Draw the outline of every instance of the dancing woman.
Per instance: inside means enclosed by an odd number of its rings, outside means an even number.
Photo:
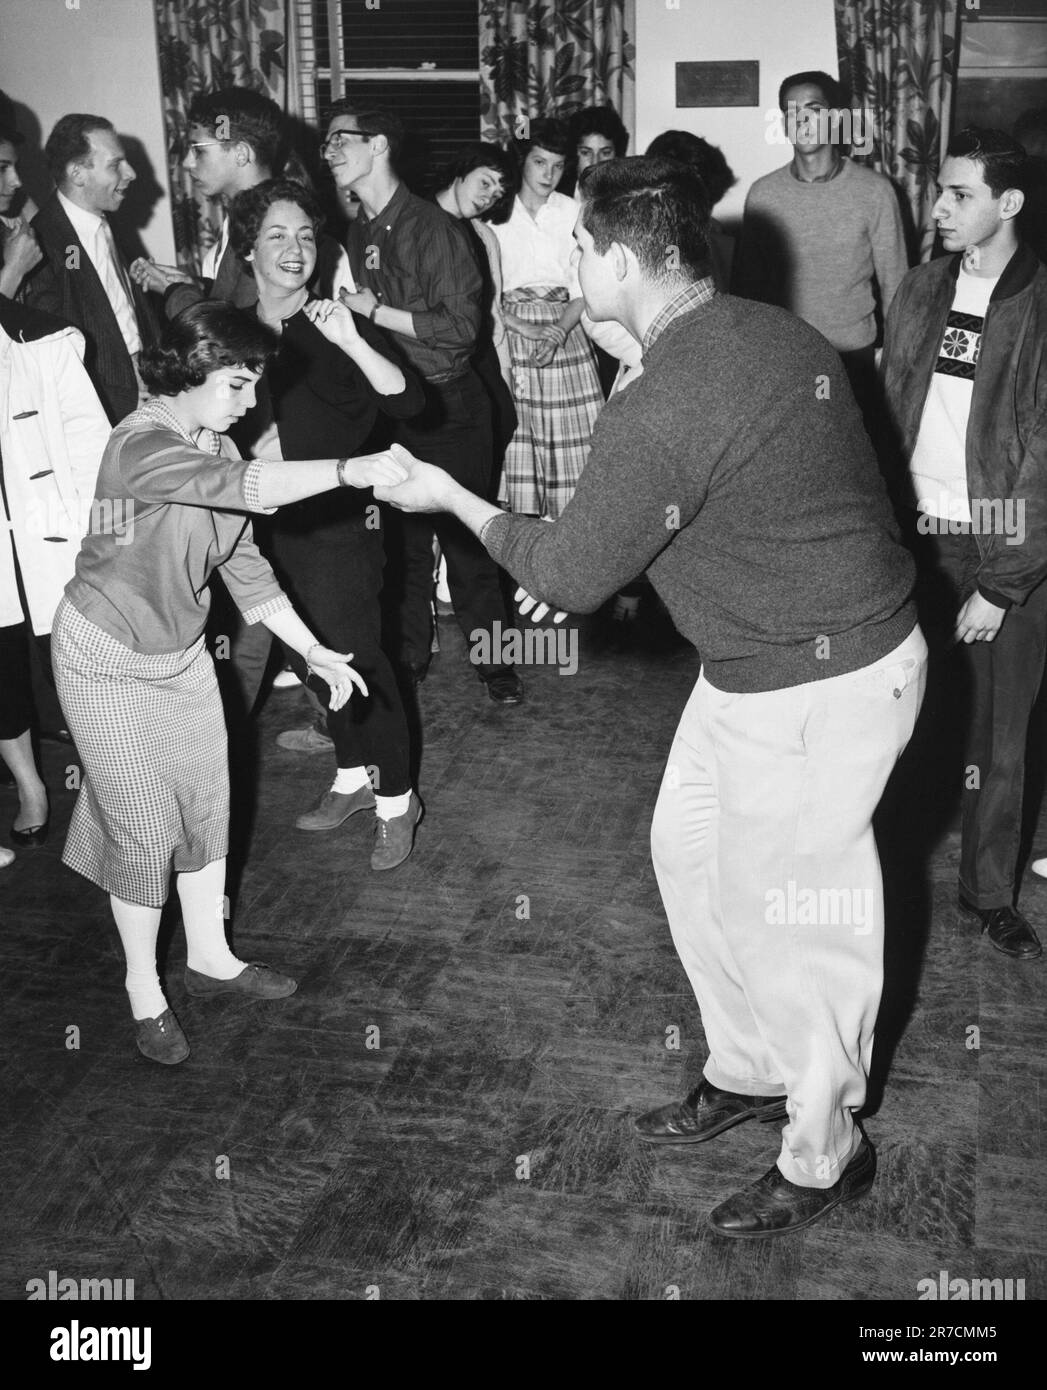
[[[230,992],[253,998],[282,998],[294,992],[297,982],[264,965],[246,964],[231,952],[223,929],[229,793],[226,734],[214,667],[203,638],[209,603],[208,578],[218,567],[246,621],[263,622],[329,684],[338,708],[365,685],[343,655],[323,647],[294,611],[253,541],[248,513],[266,511],[340,486],[368,486],[404,472],[383,455],[306,462],[242,461],[224,432],[254,404],[254,388],[272,348],[272,338],[255,320],[222,301],[205,301],[183,311],[166,326],[159,346],[143,352],[138,365],[152,396],[114,429],[101,461],[92,526],[54,620],[53,651],[58,693],[85,770],[63,857],[65,863],[107,890],[127,961],[126,981],[139,1049],[152,1060],[173,1065],[188,1056],[188,1043],[161,989],[156,967],[156,940],[173,869],[187,938],[186,990],[202,998]]]
[[[341,303],[311,298],[307,285],[314,275],[322,212],[314,196],[300,183],[276,178],[237,195],[231,214],[231,242],[253,273],[258,295],[256,313],[280,339],[259,386],[255,428],[267,428],[269,447],[286,460],[310,459],[321,453],[359,454],[386,440],[390,421],[418,414],[425,402],[418,378],[392,361],[382,333]],[[320,672],[309,683],[328,707],[327,726],[338,762],[333,782],[296,821],[297,829],[331,831],[360,811],[375,811],[372,869],[394,869],[410,855],[422,806],[411,785],[408,727],[392,667],[382,649],[380,597],[385,557],[377,507],[370,493],[355,491],[286,506],[269,526],[269,546],[276,572],[305,619],[326,643],[351,649],[371,691],[369,701],[351,708],[333,700]],[[308,679],[303,657],[292,655],[291,662],[301,680]]]

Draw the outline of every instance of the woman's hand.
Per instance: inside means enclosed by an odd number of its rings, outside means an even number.
[[[3,262],[5,271],[9,270],[12,277],[17,279],[18,283],[42,261],[43,255],[33,228],[22,218],[0,217],[0,221],[7,231],[3,241]]]
[[[330,689],[330,710],[337,711],[347,703],[355,686],[363,696],[368,696],[368,690],[363,678],[347,663],[352,660],[353,653],[339,654],[316,642],[305,655],[310,671],[326,682]]]
[[[264,460],[282,460],[283,456],[278,427],[274,422],[261,434],[251,447],[250,451],[253,458]]]
[[[550,364],[558,350],[563,346],[566,341],[567,333],[557,324],[544,325],[547,331],[544,339],[533,351],[533,359],[540,368]]]
[[[395,486],[405,481],[409,475],[408,468],[396,459],[390,451],[384,451],[375,454],[364,455],[348,460],[342,472],[348,485],[361,488],[385,486],[390,487]]]
[[[351,310],[345,303],[327,299],[309,301],[304,307],[304,313],[328,341],[344,349],[361,341]]]
[[[162,265],[144,257],[138,257],[130,266],[130,276],[143,291],[150,291],[163,294],[173,283],[196,284],[193,276],[177,267]]]
[[[505,318],[506,324],[510,331],[530,340],[537,342],[555,341],[561,331],[556,324],[533,323],[515,315],[506,313]]]
[[[339,299],[342,305],[368,319],[372,312],[380,303],[373,291],[365,288],[351,292],[344,288],[339,291]]]

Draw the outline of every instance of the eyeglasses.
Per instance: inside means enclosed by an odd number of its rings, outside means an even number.
[[[197,142],[187,142],[183,148],[183,158],[187,158],[190,154],[207,147],[229,143],[228,141],[217,141]]]
[[[320,155],[325,158],[332,149],[338,151],[345,141],[355,137],[367,140],[375,137],[370,133],[361,131],[334,131],[320,146]]]

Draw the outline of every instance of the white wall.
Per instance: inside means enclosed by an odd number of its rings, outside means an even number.
[[[739,220],[748,188],[754,179],[786,163],[791,156],[789,145],[768,143],[766,113],[777,109],[778,84],[792,72],[813,69],[838,74],[833,0],[636,0],[636,153],[642,153],[657,134],[671,128],[688,130],[720,146],[739,181],[718,206],[717,217],[726,222]],[[760,86],[759,107],[677,108],[675,104],[675,64],[679,61],[758,60]]]
[[[174,252],[153,5],[151,0],[0,0],[0,87],[15,102],[19,129],[28,138],[20,156],[20,171],[27,188],[39,201],[52,187],[39,151],[58,118],[69,112],[85,112],[112,120],[139,176],[117,218],[131,234],[136,230],[144,249],[162,262],[173,263]]]

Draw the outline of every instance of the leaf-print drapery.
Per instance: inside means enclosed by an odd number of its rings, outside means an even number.
[[[930,257],[935,232],[930,214],[935,198],[935,179],[948,142],[957,52],[958,0],[835,0],[837,39],[841,79],[850,87],[853,106],[869,112],[872,120],[873,151],[869,162],[903,189],[911,208],[922,261]]]
[[[285,92],[286,9],[293,0],[154,0],[157,23],[159,54],[175,237],[179,263],[191,270],[198,270],[204,251],[218,236],[223,213],[214,202],[194,195],[192,185],[180,164],[187,131],[186,112],[194,94],[230,87],[253,88],[284,106]]]
[[[518,132],[518,117],[566,116],[587,105],[613,105],[628,129],[634,128],[634,49],[631,32],[632,0],[480,0],[481,138],[503,143]]]

